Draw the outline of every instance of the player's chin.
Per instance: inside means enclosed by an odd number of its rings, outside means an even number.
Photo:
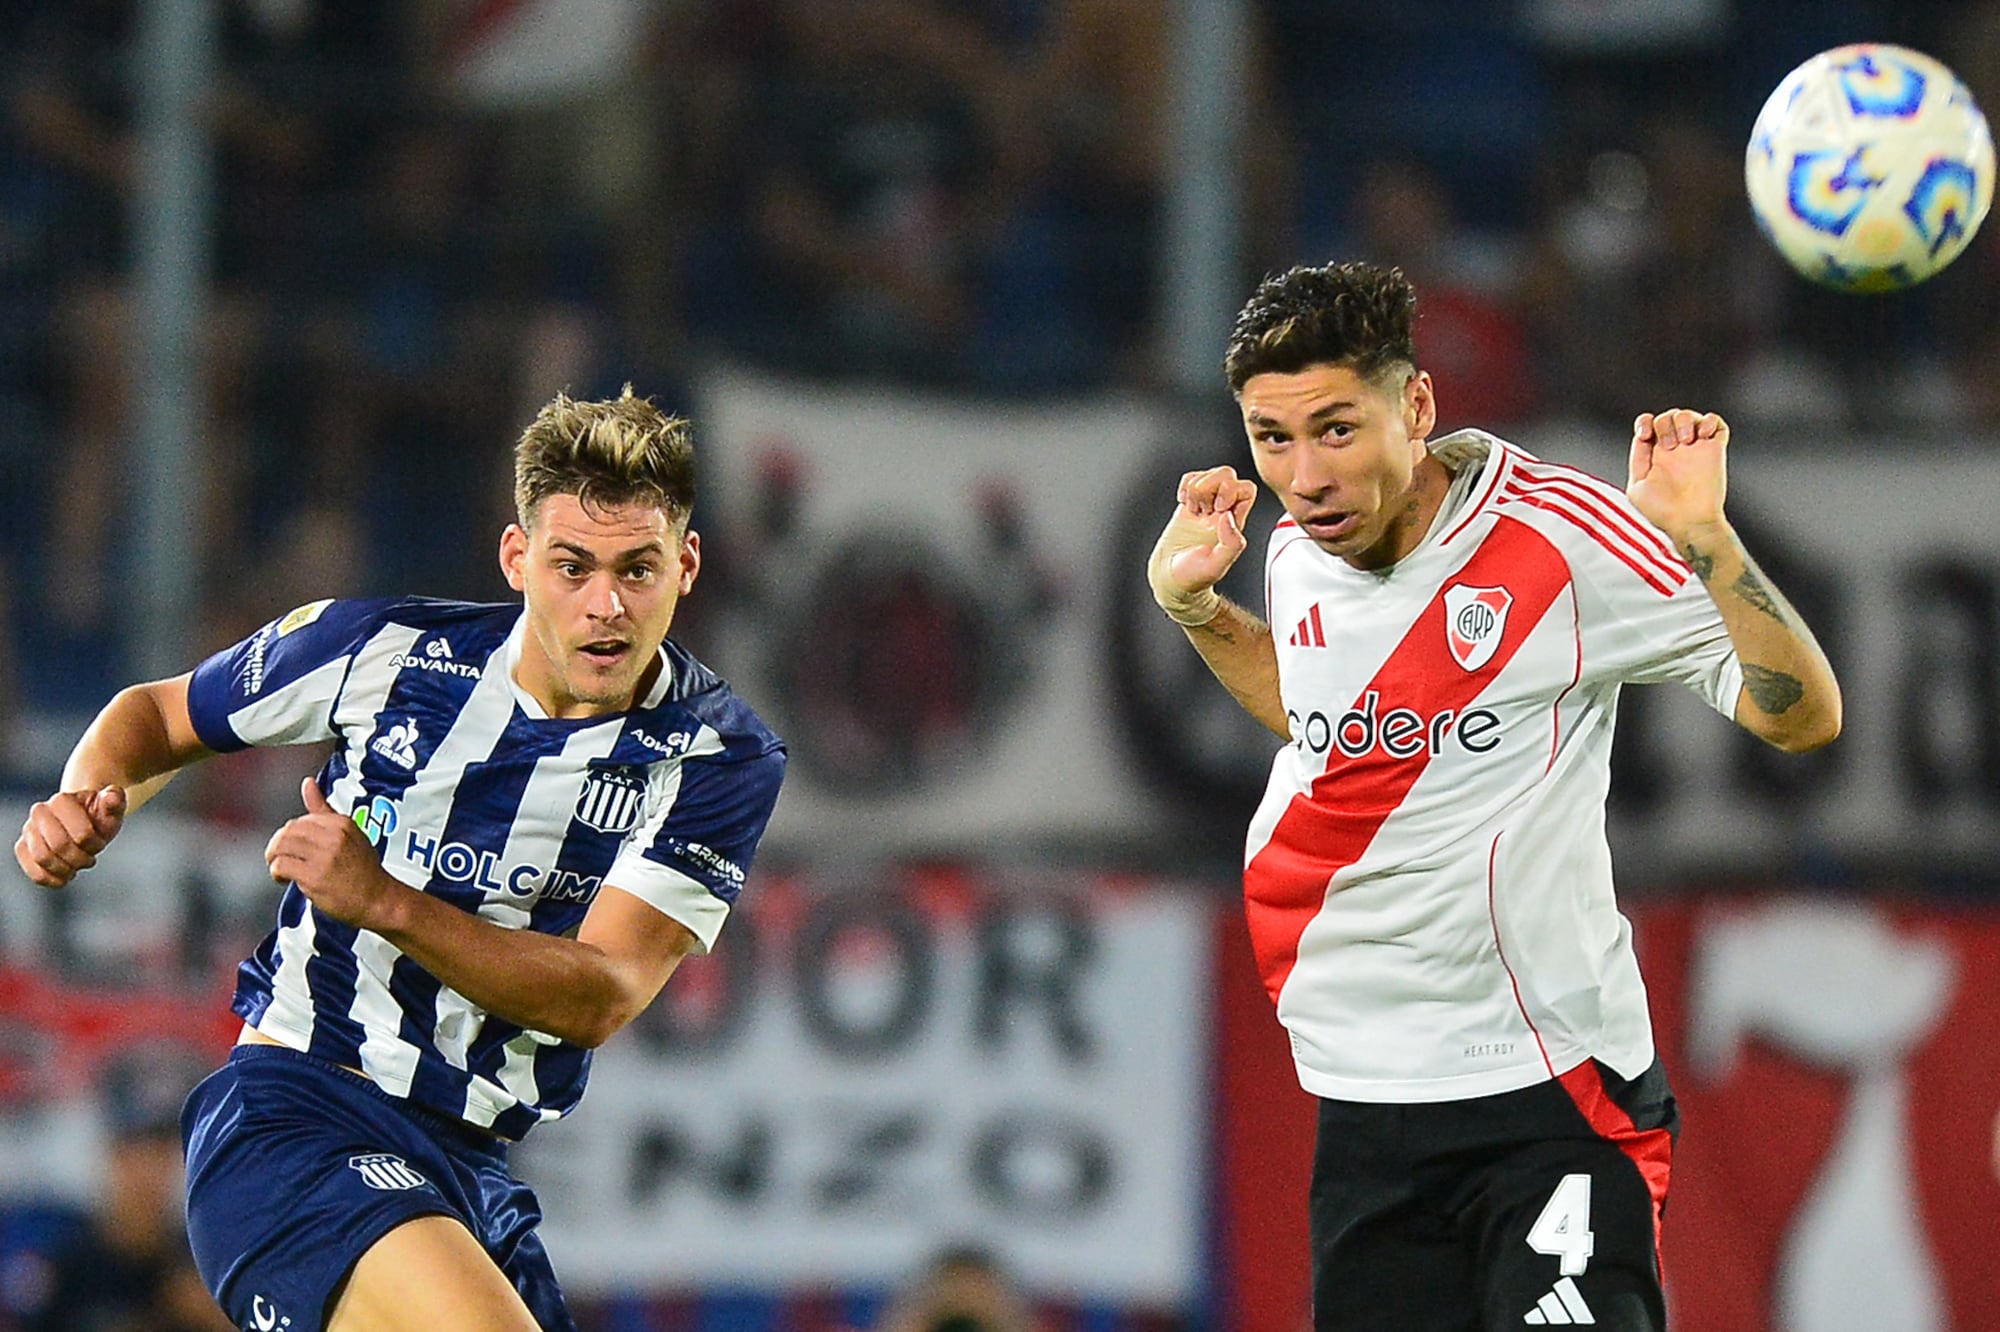
[[[609,665],[586,658],[569,672],[569,694],[576,700],[593,705],[623,705],[633,695],[639,672],[628,663]]]

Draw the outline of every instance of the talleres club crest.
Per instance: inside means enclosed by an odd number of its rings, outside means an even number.
[[[1503,638],[1507,615],[1513,601],[1512,594],[1502,587],[1476,587],[1460,584],[1448,588],[1444,593],[1447,643],[1454,658],[1466,671],[1475,671],[1491,659]]]

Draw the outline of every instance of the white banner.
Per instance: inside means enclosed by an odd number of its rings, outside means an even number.
[[[753,883],[713,956],[687,961],[653,1010],[598,1053],[586,1098],[573,1118],[535,1133],[515,1157],[547,1207],[546,1240],[566,1283],[582,1290],[730,1286],[811,1288],[891,1285],[951,1241],[988,1246],[1035,1291],[1066,1298],[1180,1307],[1200,1290],[1206,1177],[1212,900],[1110,878],[1067,879],[1046,872],[995,886],[951,870],[892,885],[764,879]]]
[[[2000,454],[1970,446],[1949,449],[1887,438],[1776,447],[1741,432],[1732,442],[1729,513],[1768,575],[1810,621],[1835,665],[1844,693],[1844,731],[1834,746],[1805,758],[1781,754],[1736,734],[1682,689],[1628,689],[1623,694],[1619,796],[1612,805],[1612,834],[1624,867],[1650,877],[1823,867],[1895,874],[1988,870],[2000,855],[2000,484]],[[1536,452],[1623,479],[1623,442],[1552,437],[1522,441]]]
[[[703,505],[697,516],[730,580],[724,637],[715,654],[734,684],[792,744],[792,761],[768,845],[849,858],[928,847],[950,851],[1028,836],[1071,843],[1145,840],[1152,826],[1132,803],[1133,772],[1110,720],[1115,683],[1103,644],[1115,599],[1147,596],[1142,572],[1119,559],[1116,503],[1157,456],[1163,413],[1142,401],[1092,400],[1018,407],[818,386],[745,375],[714,376],[702,386]]]
[[[1108,402],[1005,408],[723,377],[707,384],[706,441],[731,568],[749,573],[736,590],[719,660],[793,744],[794,763],[769,844],[811,858],[1060,845],[1143,864],[1229,863],[1278,743],[1234,704],[1148,597],[1142,568],[1183,469],[1227,462],[1249,474],[1247,450],[1225,400],[1195,408]],[[1815,862],[1842,869],[1951,872],[1991,865],[2000,851],[2000,452],[1882,439],[1771,443],[1747,434],[1733,444],[1730,513],[1774,581],[1807,615],[1837,665],[1846,698],[1846,733],[1830,750],[1802,758],[1769,751],[1676,689],[1625,690],[1610,822],[1626,883],[1792,871]],[[1622,482],[1625,440],[1615,431],[1523,434],[1519,442],[1541,455]],[[1260,560],[1242,559],[1224,590],[1261,607]],[[1280,511],[1267,493],[1251,515],[1253,552]]]

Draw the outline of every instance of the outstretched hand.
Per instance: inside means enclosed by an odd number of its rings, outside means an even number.
[[[77,874],[95,865],[97,857],[121,828],[129,806],[126,790],[115,784],[92,790],[60,792],[32,806],[14,848],[17,861],[32,882],[55,889],[66,886]]]
[[[1148,562],[1148,576],[1155,599],[1173,620],[1190,627],[1206,624],[1220,610],[1221,598],[1213,589],[1247,547],[1243,526],[1257,493],[1255,483],[1239,478],[1231,467],[1223,466],[1183,474],[1177,492],[1178,507],[1155,545]]]
[[[335,811],[313,777],[302,780],[301,792],[305,813],[281,826],[266,845],[266,862],[273,880],[295,884],[320,911],[336,919],[363,928],[373,927],[403,885],[384,872],[366,836],[352,819]]]
[[[1699,414],[1687,409],[1673,409],[1665,412],[1639,414],[1634,423],[1627,494],[1637,509],[1681,548],[1694,528],[1722,522],[1726,487],[1726,452],[1730,433],[1728,424],[1716,413]]]

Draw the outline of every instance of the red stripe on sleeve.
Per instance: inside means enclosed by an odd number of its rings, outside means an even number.
[[[1602,522],[1638,547],[1667,571],[1685,571],[1685,564],[1669,538],[1629,507],[1630,501],[1618,488],[1586,472],[1559,464],[1543,464],[1519,469],[1520,483],[1535,487],[1544,487],[1574,496]]]
[[[1627,499],[1603,481],[1573,468],[1558,468],[1557,474],[1544,474],[1523,468],[1511,487],[1518,492],[1539,492],[1545,496],[1559,496],[1583,512],[1584,520],[1599,527],[1601,537],[1614,540],[1678,586],[1688,579],[1688,564],[1663,532],[1630,510]]]
[[[1562,498],[1542,493],[1509,490],[1502,503],[1522,504],[1554,514],[1572,525],[1629,568],[1639,577],[1663,596],[1671,596],[1688,576],[1685,571],[1675,570],[1670,578],[1644,563],[1626,548],[1618,544]]]
[[[1429,720],[1450,708],[1454,717],[1478,697],[1507,664],[1570,581],[1568,565],[1552,542],[1528,523],[1501,516],[1468,561],[1434,595],[1351,708],[1375,693],[1378,715],[1404,707]],[[1294,796],[1245,870],[1244,887],[1252,943],[1268,993],[1275,1003],[1295,964],[1300,937],[1324,904],[1333,874],[1359,860],[1429,764],[1428,747],[1405,759],[1392,756],[1378,744],[1356,758],[1330,744],[1327,767],[1307,792]],[[1514,598],[1499,647],[1478,670],[1466,672],[1451,654],[1446,634],[1445,589],[1457,585],[1505,587]]]

